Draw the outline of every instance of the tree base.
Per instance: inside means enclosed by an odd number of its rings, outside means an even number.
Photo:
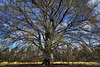
[[[46,57],[43,61],[42,65],[47,65],[45,66],[50,65],[50,60],[47,58]]]

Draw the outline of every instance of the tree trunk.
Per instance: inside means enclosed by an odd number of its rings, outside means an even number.
[[[50,59],[48,58],[44,58],[42,65],[47,65],[45,66],[50,65]]]
[[[46,50],[46,51],[43,52],[44,58],[42,64],[43,65],[50,65],[50,61],[51,53],[50,52]]]

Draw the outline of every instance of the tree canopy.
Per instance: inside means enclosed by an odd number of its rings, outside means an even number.
[[[98,24],[100,20],[99,19],[100,13],[97,7],[99,3],[99,1],[97,1],[93,4],[92,5],[91,0],[33,0],[29,1],[23,0],[2,0],[0,6],[0,35],[1,43],[9,46],[10,45],[14,45],[18,46],[19,45],[23,46],[28,45],[34,45],[40,50],[43,52],[45,58],[50,58],[50,54],[57,48],[61,46],[65,46],[67,47],[72,46],[70,47],[74,46],[74,45],[83,47],[86,46],[89,48],[92,46],[93,48],[94,43],[100,43],[100,35],[98,34],[100,30],[100,26]]]

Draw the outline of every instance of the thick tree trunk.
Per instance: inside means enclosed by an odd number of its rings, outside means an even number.
[[[50,59],[48,58],[44,58],[42,65],[47,65],[45,66],[50,65]]]
[[[46,51],[43,52],[44,58],[42,64],[43,65],[50,65],[50,63],[51,53],[50,52],[46,50]]]

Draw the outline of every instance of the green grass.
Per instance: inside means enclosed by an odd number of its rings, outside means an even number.
[[[41,62],[8,62],[10,63],[6,62],[2,62],[1,64],[0,62],[0,67],[19,67],[19,66],[23,67],[29,65],[41,65],[43,63]],[[87,65],[96,66],[100,66],[100,63],[96,62],[51,62],[51,64],[62,64],[75,65]]]

